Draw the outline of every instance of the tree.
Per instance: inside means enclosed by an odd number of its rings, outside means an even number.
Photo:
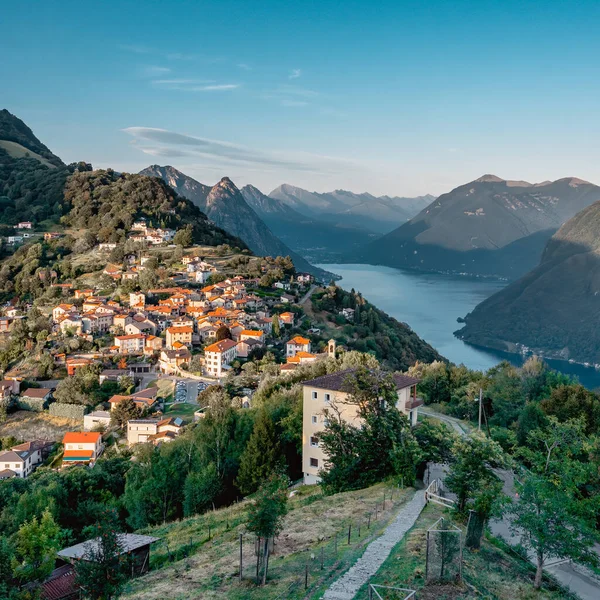
[[[253,493],[270,474],[284,466],[279,442],[275,433],[274,424],[266,410],[261,410],[257,417],[252,434],[240,460],[240,466],[236,482],[241,492],[245,494]]]
[[[75,563],[76,583],[81,587],[86,598],[93,600],[112,600],[118,597],[127,579],[127,574],[129,570],[129,558],[123,552],[118,525],[117,515],[112,511],[107,511],[100,521],[85,530],[86,535],[92,542],[87,545],[83,558]]]
[[[132,398],[125,398],[117,403],[115,407],[110,411],[111,419],[111,423],[117,425],[121,428],[125,427],[129,420],[140,418],[142,414],[142,410],[137,406]]]
[[[232,335],[230,330],[227,326],[223,325],[221,325],[217,330],[215,334],[217,339],[215,340],[220,341],[224,339],[232,339]]]
[[[589,505],[590,500],[582,496],[580,487],[589,477],[588,466],[578,460],[584,448],[584,420],[579,418],[560,423],[556,417],[550,416],[546,427],[534,430],[528,435],[528,447],[521,450],[521,456],[531,468],[523,472],[521,483],[517,482],[518,499],[512,504],[510,511],[513,516],[511,528],[521,536],[521,542],[535,554],[536,564],[535,588],[540,589],[542,581],[543,568],[548,557],[567,558],[596,564],[598,559],[592,548],[595,540],[594,523],[595,512]]]
[[[186,227],[178,230],[175,235],[173,239],[173,243],[180,246],[185,247],[190,247],[193,243],[193,230],[191,225],[187,225]]]
[[[222,483],[214,464],[211,463],[199,472],[191,472],[187,477],[185,481],[184,498],[184,504],[183,506],[184,516],[188,517],[201,512],[209,508],[222,489]]]
[[[31,520],[26,522],[20,527],[15,536],[16,562],[15,575],[24,582],[41,580],[48,576],[54,568],[55,556],[61,542],[61,529],[56,523],[50,511],[46,509],[39,520],[35,515]]]
[[[281,532],[283,525],[283,519],[287,511],[288,491],[287,493],[288,481],[286,477],[273,473],[261,486],[253,502],[249,505],[247,526],[248,530],[256,534],[260,546],[261,539],[264,540],[263,561],[263,573],[262,582],[265,586],[268,572],[269,550],[269,539],[274,537]],[[257,584],[259,569],[257,564]],[[260,555],[257,560],[260,561]]]
[[[320,472],[324,491],[329,494],[366,487],[391,476],[401,477],[406,484],[411,484],[416,479],[416,469],[421,460],[422,454],[412,433],[409,421],[396,407],[397,397],[396,385],[392,376],[383,372],[360,367],[348,378],[343,387],[347,394],[346,399],[331,402],[330,408],[324,411],[327,422],[325,429],[319,434],[319,442],[327,457],[326,468]],[[347,406],[351,406],[360,425],[351,424],[341,416]]]
[[[274,315],[272,321],[272,336],[277,339],[280,335],[280,324],[278,315]]]
[[[457,495],[457,511],[464,514],[470,501],[474,500],[476,492],[481,488],[486,486],[489,482],[498,479],[492,469],[503,465],[505,461],[502,449],[498,443],[488,438],[482,432],[476,431],[467,436],[457,438],[452,448],[453,457],[449,473],[446,479],[446,487]]]
[[[0,536],[0,598],[8,598],[8,594],[10,589],[13,578],[13,572],[12,563],[14,559],[14,551],[7,537]]]

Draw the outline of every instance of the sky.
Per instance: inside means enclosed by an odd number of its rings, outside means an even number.
[[[575,176],[600,184],[600,1],[516,1],[509,0],[333,1],[127,1],[24,1],[3,3],[0,22],[0,105],[23,119],[46,145],[66,162],[85,160],[100,168],[137,172],[150,164],[170,164],[208,185],[227,175],[239,186],[251,183],[266,193],[284,182],[318,192],[336,189],[404,196],[440,194],[487,173],[532,182]]]

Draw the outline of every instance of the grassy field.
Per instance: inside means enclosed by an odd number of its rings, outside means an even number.
[[[463,559],[463,584],[425,585],[426,549],[426,531],[441,516],[450,517],[440,505],[429,504],[418,519],[414,527],[393,550],[376,575],[372,578],[371,583],[387,586],[398,586],[417,590],[418,600],[457,600],[478,599],[501,600],[564,600],[569,597],[563,590],[555,589],[549,582],[540,592],[533,589],[534,572],[531,564],[509,551],[505,551],[504,545],[492,538],[484,540],[479,551],[464,550]],[[356,600],[366,600],[369,594],[365,585],[356,596]],[[463,530],[465,526],[458,524]]]
[[[57,441],[62,441],[65,432],[74,430],[79,431],[82,427],[82,421],[51,416],[46,412],[17,411],[8,416],[7,420],[0,426],[0,437],[4,437],[13,436],[18,439],[26,441],[31,441],[37,439],[43,439]]]
[[[178,417],[183,419],[185,423],[191,423],[193,419],[194,412],[199,409],[199,405],[195,404],[185,403],[173,403],[166,405],[164,413],[165,417],[171,417],[175,418]]]
[[[412,496],[414,490],[395,490],[391,501],[391,487],[380,484],[367,489],[324,497],[317,486],[301,486],[290,500],[289,512],[282,532],[276,541],[269,567],[269,580],[266,587],[257,587],[254,582],[256,563],[253,535],[245,533],[246,502],[161,527],[156,527],[140,532],[162,538],[152,549],[151,573],[130,583],[123,598],[158,599],[226,598],[232,600],[320,598],[325,588],[357,560],[370,540],[379,535],[404,503]],[[239,533],[243,534],[244,581],[239,582]],[[304,588],[307,564],[308,568],[308,587]],[[382,508],[384,492],[387,498],[385,512]],[[348,544],[348,528],[351,523],[350,544]]]

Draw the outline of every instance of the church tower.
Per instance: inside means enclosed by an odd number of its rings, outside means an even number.
[[[336,342],[333,338],[328,341],[328,349],[327,351],[328,357],[336,358]]]

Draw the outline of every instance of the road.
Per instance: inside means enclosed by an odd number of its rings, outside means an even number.
[[[299,303],[300,305],[305,304],[312,294],[317,288],[318,286],[313,284],[309,289],[305,295],[300,299]]]
[[[598,600],[600,596],[600,580],[587,569],[568,560],[554,560],[550,559],[544,568],[546,572],[552,575],[566,588],[584,600]],[[516,545],[521,541],[521,536],[511,528],[511,523],[509,515],[504,515],[502,519],[491,520],[489,526],[493,535],[503,539],[512,546]],[[459,420],[436,412],[427,407],[420,409],[422,414],[431,416],[444,422],[451,426],[454,431],[460,435],[466,435],[465,429]],[[496,474],[502,479],[504,493],[514,499],[516,495],[514,483],[514,475],[511,471],[501,470],[495,470]],[[447,469],[446,465],[433,464],[428,466],[426,474],[427,479],[426,483],[436,478],[444,479]],[[596,550],[600,555],[600,546],[596,545]]]

